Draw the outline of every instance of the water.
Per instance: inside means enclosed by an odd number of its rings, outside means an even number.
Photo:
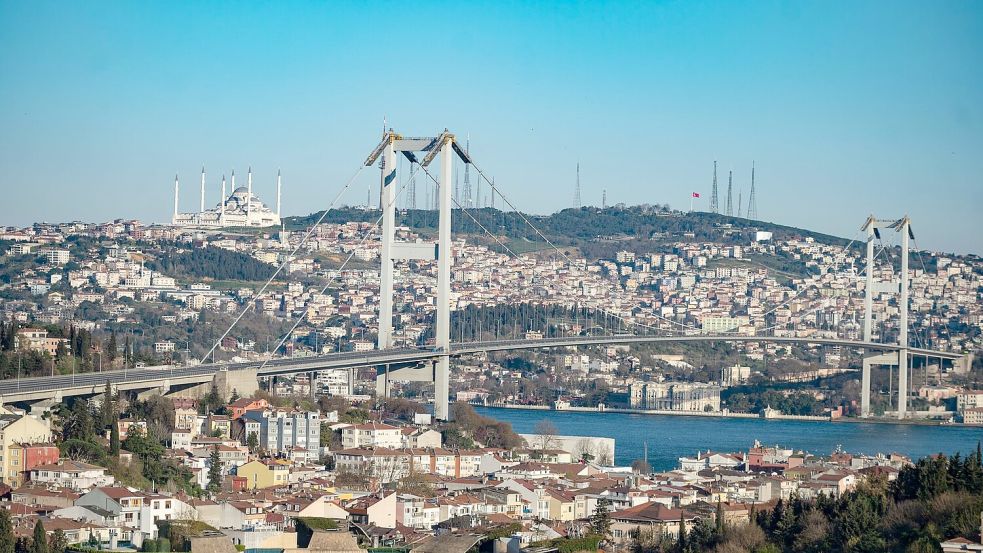
[[[724,452],[745,451],[758,439],[763,445],[779,445],[816,454],[829,454],[839,445],[847,452],[868,454],[898,452],[916,459],[935,453],[970,453],[983,438],[983,428],[974,427],[872,423],[840,423],[755,419],[738,419],[614,413],[594,413],[563,411],[541,411],[484,407],[476,407],[480,414],[511,423],[517,433],[534,433],[535,424],[544,419],[550,420],[562,435],[574,435],[608,437],[616,440],[616,464],[626,465],[643,457],[643,447],[647,441],[649,463],[656,471],[676,468],[679,456],[694,456],[697,450],[711,450]]]

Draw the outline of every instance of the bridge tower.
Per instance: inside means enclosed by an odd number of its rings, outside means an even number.
[[[388,396],[390,380],[399,380],[433,382],[435,390],[435,419],[449,420],[450,287],[452,256],[451,220],[452,206],[453,158],[455,154],[467,164],[471,163],[468,153],[457,145],[454,135],[446,130],[437,137],[419,138],[405,138],[389,129],[385,134],[382,141],[365,161],[365,166],[371,166],[382,156],[383,173],[380,206],[383,210],[382,229],[378,349],[393,348],[393,262],[397,260],[437,260],[437,284],[435,348],[442,354],[429,366],[379,367],[376,382],[377,396]],[[395,197],[398,183],[396,157],[399,153],[424,170],[439,154],[440,158],[440,171],[438,191],[438,238],[436,243],[416,242],[396,242],[395,237]],[[426,153],[422,160],[418,159],[417,153]]]
[[[870,417],[870,370],[873,365],[898,366],[898,401],[897,414],[899,419],[906,418],[908,394],[908,321],[910,276],[908,264],[909,258],[909,240],[914,238],[910,219],[907,215],[896,221],[877,220],[872,214],[861,229],[866,232],[866,276],[864,302],[863,340],[869,344],[872,340],[872,313],[874,296],[883,293],[892,294],[898,296],[899,312],[899,351],[867,357],[863,360],[862,379],[861,417]],[[894,230],[901,234],[901,266],[899,279],[879,282],[874,280],[874,239],[879,239],[881,229]]]

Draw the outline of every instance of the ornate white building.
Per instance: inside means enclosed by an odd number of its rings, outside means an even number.
[[[171,223],[176,226],[189,227],[221,228],[228,227],[272,227],[281,225],[280,213],[281,203],[281,178],[278,171],[276,189],[277,203],[275,212],[258,199],[252,192],[252,175],[250,167],[247,177],[247,186],[235,188],[235,172],[231,175],[232,194],[226,197],[226,179],[222,177],[222,201],[214,208],[207,211],[204,207],[204,189],[205,173],[202,169],[200,210],[198,212],[186,213],[179,212],[179,184],[177,176],[175,177],[174,200],[174,209]]]

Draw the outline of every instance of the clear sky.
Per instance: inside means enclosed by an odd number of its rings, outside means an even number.
[[[475,159],[523,209],[542,214],[572,205],[576,163],[580,161],[584,203],[598,205],[605,187],[609,203],[667,203],[686,210],[692,190],[703,194],[696,208],[707,209],[713,160],[719,161],[721,197],[726,189],[726,171],[734,169],[734,203],[740,190],[747,196],[752,159],[757,165],[757,206],[762,219],[853,237],[869,212],[886,218],[909,213],[921,248],[983,253],[979,217],[983,203],[983,1],[877,2],[309,2],[0,2],[0,225],[69,220],[101,221],[124,216],[160,222],[170,219],[174,173],[182,175],[182,211],[197,209],[197,178],[202,164],[208,171],[208,205],[217,203],[220,174],[254,167],[254,192],[272,204],[276,169],[284,171],[284,214],[306,214],[326,206],[379,139],[384,115],[395,129],[410,135],[428,135],[447,127],[461,136],[470,132]],[[378,171],[365,170],[343,201],[364,204],[367,189],[377,183]]]

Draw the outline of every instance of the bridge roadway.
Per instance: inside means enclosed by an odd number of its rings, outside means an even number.
[[[199,384],[211,381],[217,370],[257,369],[260,364],[256,362],[240,363],[217,363],[192,366],[163,366],[7,380],[0,381],[0,401],[9,402],[51,399],[59,400],[68,396],[102,393],[107,382],[122,390],[137,390]],[[455,356],[485,352],[590,345],[608,345],[645,343],[714,342],[762,342],[843,346],[881,352],[897,351],[902,348],[896,344],[884,344],[838,339],[761,336],[703,335],[694,334],[687,336],[661,336],[627,335],[586,336],[475,342],[452,344],[450,355]],[[270,376],[331,369],[387,365],[411,364],[439,357],[444,353],[431,349],[409,348],[334,353],[311,357],[273,359],[257,372],[259,376]],[[920,348],[908,348],[909,354],[942,359],[956,360],[964,356],[958,353],[934,351]]]

